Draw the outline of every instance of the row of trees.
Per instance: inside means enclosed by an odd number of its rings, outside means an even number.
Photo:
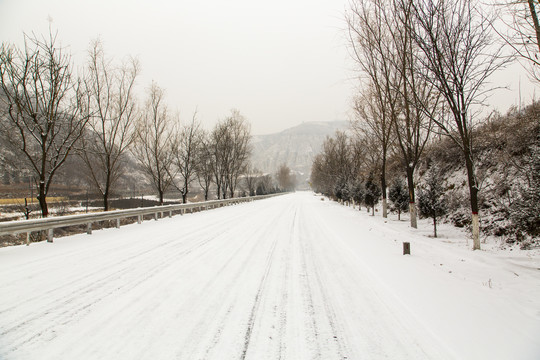
[[[416,227],[416,214],[415,173],[426,145],[433,134],[448,136],[460,148],[467,174],[473,239],[473,249],[480,249],[478,192],[479,188],[475,166],[474,143],[474,130],[479,121],[480,109],[493,87],[488,82],[490,75],[510,62],[514,58],[503,53],[503,46],[494,41],[493,24],[497,22],[495,13],[487,9],[487,5],[471,0],[353,0],[346,16],[348,27],[350,53],[358,68],[361,90],[354,103],[355,120],[352,125],[361,142],[370,143],[378,152],[371,154],[374,165],[373,173],[379,178],[383,204],[383,216],[387,217],[387,162],[391,149],[397,148],[401,159],[401,165],[407,181],[411,227]],[[510,7],[527,5],[536,20],[535,1],[519,1],[505,4]],[[533,25],[534,42],[537,46],[540,30],[537,19]],[[518,46],[514,40],[506,37],[506,42]],[[532,53],[538,54],[538,46]]]
[[[328,138],[323,145],[323,150],[314,158],[311,177],[311,185],[314,190],[341,202],[365,207],[375,215],[375,209],[381,198],[386,201],[380,182],[375,179],[375,173],[380,173],[381,165],[379,150],[375,148],[368,137],[360,137],[353,133],[349,135],[344,132],[337,132],[334,137]],[[434,228],[434,236],[437,237],[437,220],[447,213],[448,207],[444,189],[441,180],[441,173],[437,165],[432,164],[424,175],[424,179],[417,196],[419,212],[422,216],[432,218]],[[397,144],[393,144],[390,150],[389,162],[391,163],[390,180],[387,197],[389,201],[384,203],[383,214],[386,218],[389,210],[397,212],[399,221],[402,212],[410,212],[410,194],[403,180],[406,176],[400,168],[401,156]]]
[[[72,155],[80,158],[85,166],[79,169],[87,174],[89,183],[101,194],[105,211],[109,209],[109,199],[124,171],[124,163],[128,154],[133,154],[158,195],[161,204],[165,192],[170,189],[178,189],[185,203],[192,184],[197,178],[207,200],[211,184],[215,184],[218,198],[234,196],[240,176],[245,172],[250,154],[250,123],[235,109],[209,132],[202,129],[195,112],[190,123],[181,125],[177,115],[172,114],[165,102],[164,90],[153,82],[147,91],[146,100],[142,104],[137,101],[135,87],[140,70],[138,60],[131,58],[119,63],[107,57],[100,42],[96,41],[90,45],[87,64],[82,75],[75,75],[70,55],[61,47],[57,46],[57,35],[51,31],[48,37],[26,36],[23,48],[3,43],[0,49],[0,103],[2,110],[0,121],[2,139],[20,167],[27,167],[34,176],[42,216],[48,216],[47,196],[59,170]]]

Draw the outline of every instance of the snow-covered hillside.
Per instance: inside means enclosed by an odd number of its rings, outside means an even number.
[[[46,242],[0,249],[0,359],[497,359],[540,359],[540,264],[538,252],[502,251],[494,248],[473,252],[466,245],[466,235],[445,224],[439,229],[440,239],[433,239],[429,222],[421,222],[418,230],[409,228],[407,220],[381,219],[306,192],[285,195],[256,202],[95,232],[57,239],[52,245]],[[410,241],[412,256],[402,256],[402,241]]]
[[[266,173],[275,173],[282,164],[288,165],[293,171],[304,174],[308,177],[311,171],[312,162],[314,157],[321,151],[322,145],[327,136],[332,136],[338,130],[344,130],[348,128],[348,122],[344,121],[339,121],[335,122],[307,122],[297,126],[275,134],[256,136],[252,138],[253,151],[252,158],[254,166]]]

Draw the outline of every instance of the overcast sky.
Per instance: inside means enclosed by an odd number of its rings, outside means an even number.
[[[354,87],[352,65],[348,58],[344,36],[344,12],[348,0],[277,0],[264,2],[253,0],[96,0],[90,1],[68,0],[0,0],[0,41],[21,44],[24,32],[47,33],[50,17],[54,29],[58,30],[62,46],[70,46],[76,65],[84,65],[89,42],[99,37],[103,41],[106,53],[118,59],[130,55],[138,57],[142,66],[142,73],[138,81],[141,96],[153,79],[166,90],[167,102],[172,110],[178,110],[182,119],[187,122],[196,108],[203,125],[209,129],[218,120],[228,115],[230,108],[238,108],[252,124],[252,134],[264,134],[280,131],[307,121],[324,121],[347,120],[351,95]],[[527,84],[527,76],[517,66],[496,76],[496,80],[510,86],[511,91],[498,91],[491,102],[501,111],[518,102],[518,85],[521,78],[523,100],[530,100],[533,91]]]

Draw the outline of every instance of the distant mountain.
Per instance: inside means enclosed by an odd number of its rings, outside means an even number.
[[[278,133],[266,135],[254,136],[252,140],[253,149],[252,160],[255,167],[264,172],[274,174],[278,169],[280,165],[285,164],[295,172],[302,181],[308,179],[310,175],[312,162],[315,156],[321,151],[322,145],[327,136],[331,136],[338,130],[346,130],[349,124],[345,121],[337,121],[333,122],[306,122]]]

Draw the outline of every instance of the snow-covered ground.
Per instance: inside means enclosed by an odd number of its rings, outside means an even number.
[[[465,236],[447,225],[439,228],[442,239],[431,239],[429,222],[422,222],[418,230],[410,229],[406,221],[388,220],[330,202],[310,193],[297,193],[250,203],[94,232],[91,236],[84,234],[57,239],[53,244],[41,243],[0,249],[0,359],[532,359],[540,359],[540,260],[537,252],[486,250],[473,252],[467,248]],[[411,241],[411,256],[402,256],[402,241]]]

